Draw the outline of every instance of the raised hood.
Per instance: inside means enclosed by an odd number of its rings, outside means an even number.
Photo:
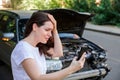
[[[47,12],[53,15],[57,21],[57,26],[59,27],[57,27],[59,32],[72,33],[78,34],[81,38],[85,27],[85,25],[87,20],[92,17],[92,14],[88,13],[84,13],[78,12],[72,10],[64,9],[53,9],[55,10],[51,9],[53,10],[44,10],[44,12]]]

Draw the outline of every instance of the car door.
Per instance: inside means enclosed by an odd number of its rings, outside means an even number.
[[[10,56],[13,49],[17,41],[16,34],[16,28],[15,23],[16,25],[16,19],[10,15],[4,14],[0,14],[1,15],[0,20],[0,60],[4,62],[5,63],[10,66]]]

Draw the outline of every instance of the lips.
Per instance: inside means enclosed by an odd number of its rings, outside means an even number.
[[[46,38],[47,42],[49,39],[50,38]]]

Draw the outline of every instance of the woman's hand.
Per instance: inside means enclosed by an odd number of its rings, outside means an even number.
[[[53,51],[49,51],[53,53],[52,57],[59,57],[63,56],[63,53],[62,44],[58,34],[57,27],[57,23],[53,16],[50,14],[48,14],[48,16],[52,23],[53,23],[53,28],[54,26],[52,33],[53,31],[54,44],[53,50],[52,48],[51,50]]]
[[[75,57],[71,63],[71,65],[69,66],[73,71],[74,72],[75,72],[83,68],[85,61],[85,53],[84,53],[81,58],[77,61],[77,57]]]
[[[50,19],[53,24],[54,28],[53,27],[53,32],[57,31],[57,23],[53,16],[50,14],[48,14],[49,19]]]

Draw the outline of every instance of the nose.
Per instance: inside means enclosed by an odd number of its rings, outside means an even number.
[[[48,35],[50,38],[52,36],[52,32],[49,32]]]

